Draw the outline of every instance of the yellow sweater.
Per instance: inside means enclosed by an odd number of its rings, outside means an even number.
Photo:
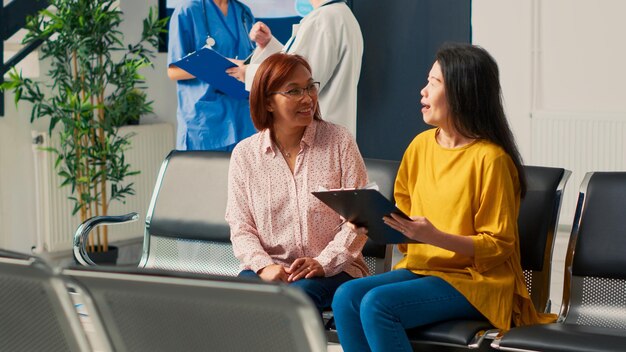
[[[417,274],[440,277],[457,289],[479,311],[497,328],[509,329],[511,324],[522,325],[553,322],[557,316],[550,314],[538,314],[535,310],[526,288],[520,262],[517,221],[520,202],[520,190],[517,170],[512,160],[498,145],[485,141],[476,141],[461,148],[445,149],[436,142],[436,129],[431,129],[420,134],[414,139],[405,152],[395,184],[395,201],[402,211],[413,216],[424,216],[443,232],[465,236],[472,236],[476,254],[473,258],[427,244],[398,245],[404,257],[394,268],[406,268]]]

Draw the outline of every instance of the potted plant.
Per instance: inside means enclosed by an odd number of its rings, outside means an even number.
[[[117,110],[114,115],[120,117],[119,121],[113,121],[119,127],[127,125],[138,125],[142,115],[152,112],[151,107],[151,102],[147,102],[147,97],[145,93],[142,89],[134,89],[127,94],[124,98],[115,100],[112,96],[107,98],[107,108],[111,110]]]
[[[49,119],[49,134],[58,133],[60,137],[60,144],[46,149],[57,155],[56,171],[63,181],[61,185],[72,187],[73,214],[80,214],[81,222],[96,215],[106,215],[111,201],[124,201],[127,196],[134,194],[133,184],[126,181],[127,177],[138,173],[125,160],[124,153],[130,146],[132,135],[122,135],[119,128],[131,116],[138,116],[151,110],[151,102],[146,100],[144,80],[139,70],[152,64],[150,60],[158,43],[160,33],[165,31],[166,20],[158,20],[157,11],[150,10],[148,17],[143,22],[143,33],[138,43],[125,46],[122,34],[118,29],[123,17],[115,0],[50,0],[50,7],[29,20],[26,26],[28,32],[23,43],[42,40],[41,58],[50,60],[50,68],[42,82],[24,78],[14,69],[10,74],[10,78],[0,88],[14,90],[15,102],[24,101],[32,103],[31,121],[42,118]],[[94,238],[89,239],[89,250],[93,252],[109,252],[107,230],[104,226],[101,231],[96,231]]]

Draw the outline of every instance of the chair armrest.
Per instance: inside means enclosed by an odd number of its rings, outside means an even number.
[[[136,221],[138,219],[138,215],[135,211],[124,215],[116,216],[96,216],[88,219],[79,226],[75,233],[73,243],[73,255],[77,262],[85,266],[94,266],[96,265],[89,257],[86,249],[87,241],[87,237],[93,229],[100,225],[106,225],[119,224]]]
[[[470,349],[479,349],[483,340],[494,340],[503,332],[499,329],[493,328],[495,329],[482,330],[476,333],[475,335],[468,345],[469,350]]]

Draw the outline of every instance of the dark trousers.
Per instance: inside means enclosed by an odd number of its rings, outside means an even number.
[[[341,284],[352,279],[352,277],[343,271],[342,273],[329,277],[317,277],[309,279],[302,279],[288,284],[291,286],[297,287],[304,291],[311,299],[320,312],[320,313],[325,309],[330,307],[333,299],[334,293]],[[261,279],[253,270],[245,270],[239,273],[240,277],[256,278]]]

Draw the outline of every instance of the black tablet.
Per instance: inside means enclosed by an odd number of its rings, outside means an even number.
[[[395,213],[407,219],[411,219],[401,211],[397,207],[378,191],[373,189],[358,189],[356,190],[332,190],[328,191],[312,192],[312,194],[339,214],[349,221],[359,226],[368,228],[368,236],[374,241],[380,244],[415,243],[416,241],[408,238],[401,233],[390,227],[383,222],[383,217]]]

